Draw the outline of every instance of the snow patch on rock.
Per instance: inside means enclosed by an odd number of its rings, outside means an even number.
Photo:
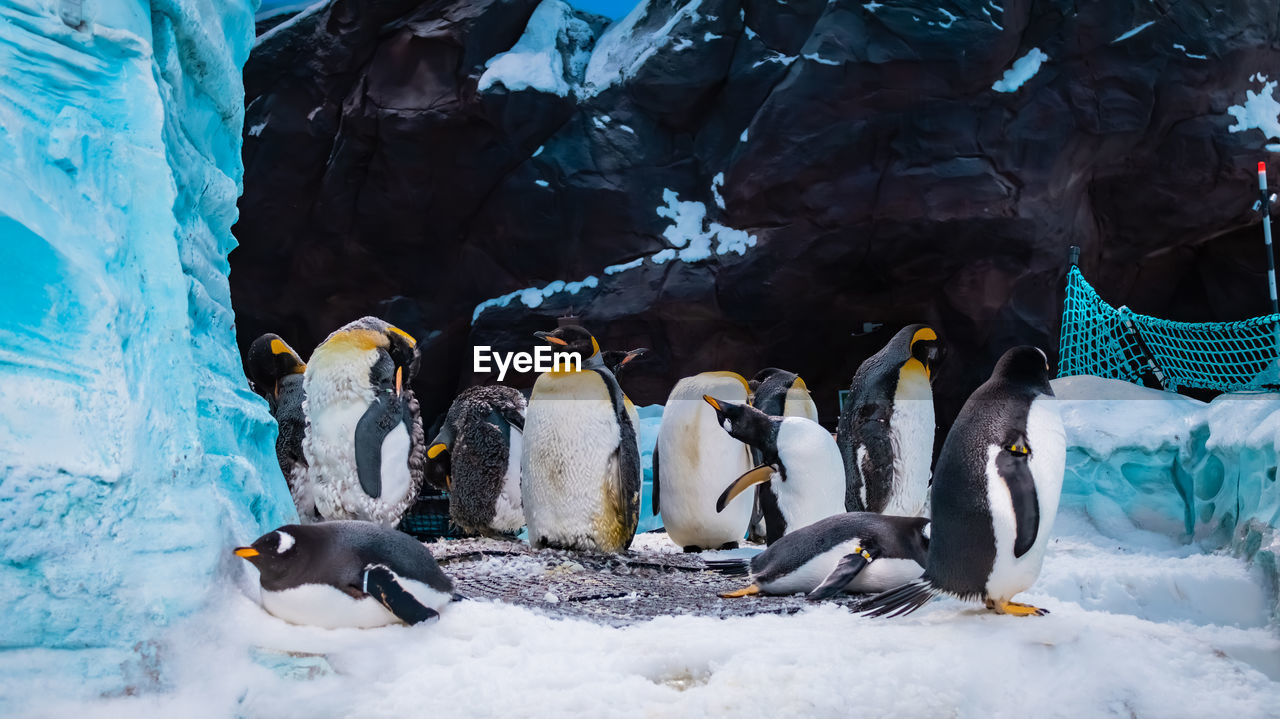
[[[1228,131],[1234,133],[1254,129],[1261,131],[1266,139],[1280,139],[1280,104],[1273,95],[1277,85],[1277,81],[1266,82],[1266,77],[1256,73],[1249,81],[1257,77],[1264,83],[1260,91],[1246,90],[1246,101],[1240,105],[1233,105],[1227,109],[1228,114],[1237,119],[1234,125],[1228,127]]]
[[[649,16],[650,0],[644,0],[621,20],[609,26],[598,40],[586,68],[584,96],[596,95],[616,83],[622,82],[634,75],[644,63],[660,49],[673,41],[673,33],[681,23],[692,24],[700,19],[701,0],[692,0],[680,8],[657,30],[641,31],[638,26]],[[693,46],[689,38],[676,38],[672,49],[679,50]]]
[[[1004,72],[1002,79],[993,83],[992,89],[998,92],[1011,93],[1017,91],[1023,84],[1037,73],[1044,62],[1051,58],[1038,48],[1033,48],[1023,56],[1017,59],[1010,68]]]
[[[582,77],[590,57],[593,37],[590,26],[575,14],[571,7],[560,0],[543,0],[533,12],[522,35],[511,49],[488,60],[485,64],[486,69],[479,79],[477,89],[482,92],[499,84],[511,92],[528,89],[564,97],[570,94]]]

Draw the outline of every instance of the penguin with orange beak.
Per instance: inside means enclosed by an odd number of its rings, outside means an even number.
[[[305,364],[297,353],[277,334],[267,333],[255,340],[251,345],[247,354],[246,370],[251,387],[268,402],[269,409],[278,426],[276,449],[278,462],[300,516],[305,522],[317,519],[314,499],[311,495],[309,468],[303,449],[306,421],[303,411]]]
[[[323,519],[361,519],[393,527],[416,499],[425,477],[426,445],[418,403],[409,384],[417,372],[419,357],[413,336],[375,317],[365,317],[336,330],[314,351],[304,375],[306,430],[303,448],[309,464],[317,511]]]

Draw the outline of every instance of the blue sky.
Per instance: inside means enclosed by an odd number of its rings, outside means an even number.
[[[636,5],[636,0],[570,0],[570,4],[585,11],[616,19],[621,18]],[[303,0],[262,0],[260,10],[262,12],[285,6],[305,6],[311,4]]]

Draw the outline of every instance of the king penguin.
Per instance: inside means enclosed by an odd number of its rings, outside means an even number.
[[[755,484],[768,483],[759,496],[766,527],[766,542],[770,545],[789,532],[836,514],[843,513],[844,482],[840,455],[832,436],[818,423],[803,417],[786,417],[770,416],[749,405],[735,403],[704,395],[703,399],[715,409],[718,423],[730,435],[760,452],[762,463],[734,480],[723,492],[717,501],[716,509],[721,512],[738,495]]]
[[[748,398],[748,383],[742,376],[732,372],[714,371],[683,378],[675,385],[667,400],[653,455],[653,509],[655,515],[661,513],[663,524],[671,540],[688,552],[735,548],[745,535],[752,511],[750,495],[735,498],[720,512],[715,511],[717,498],[727,484],[752,468],[754,464],[750,448],[721,429],[714,409],[701,399],[705,394],[745,404]]]
[[[453,523],[471,534],[509,538],[525,526],[521,499],[520,472],[526,401],[520,391],[503,385],[487,385],[467,388],[451,404],[440,430],[427,451],[427,458],[448,463],[449,515]]]
[[[729,575],[749,574],[751,585],[720,596],[727,598],[741,597],[759,593],[777,595],[805,593],[810,600],[827,599],[841,592],[880,592],[921,576],[928,550],[927,519],[890,516],[862,512],[835,515],[788,533],[755,557],[707,561],[708,568]]]
[[[308,424],[303,448],[309,463],[317,511],[324,519],[362,519],[393,527],[418,496],[424,478],[425,442],[418,404],[409,385],[417,371],[418,355],[414,339],[404,331],[374,317],[365,317],[336,330],[314,351],[304,376],[305,399],[304,408]]]
[[[862,607],[872,616],[909,614],[939,593],[983,601],[990,610],[1001,614],[1043,615],[1047,610],[1011,601],[1014,596],[1030,587],[1038,577],[1057,511],[1065,466],[1065,431],[1051,390],[1046,354],[1036,347],[1022,346],[1007,351],[998,362],[990,379],[976,390],[965,403],[942,447],[933,480],[931,543],[923,577],[872,598]]]
[[[455,597],[451,580],[443,573],[426,547],[406,534],[368,522],[352,521],[333,521],[307,525],[287,525],[261,536],[251,546],[238,548],[233,552],[259,569],[262,606],[270,613],[290,623],[330,628],[347,627],[367,628],[396,623],[414,624],[438,617],[438,611]]]
[[[566,362],[537,377],[528,403],[522,449],[521,476],[522,500],[530,543],[537,547],[590,550],[613,553],[625,551],[631,544],[638,522],[641,482],[641,468],[637,437],[637,413],[602,360],[598,343],[585,328],[568,323],[551,332],[534,333],[562,354],[576,353],[581,359],[580,367]]]
[[[306,422],[303,410],[305,364],[296,352],[276,334],[268,333],[256,339],[248,350],[247,369],[252,388],[268,402],[270,412],[279,425],[276,446],[277,459],[300,517],[304,521],[318,520],[309,474],[308,464],[303,450]]]
[[[769,415],[789,417],[793,416],[804,417],[815,422],[819,421],[816,403],[813,400],[803,379],[797,374],[778,368],[770,367],[758,372],[752,380],[753,385],[751,405]]]
[[[850,511],[869,511],[904,516],[922,516],[926,510],[934,445],[935,419],[931,384],[941,351],[940,341],[934,330],[921,323],[903,328],[878,352],[863,362],[855,374],[838,422],[837,440],[843,459],[846,481],[845,507]]]

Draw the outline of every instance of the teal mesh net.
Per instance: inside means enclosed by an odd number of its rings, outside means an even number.
[[[1059,376],[1092,375],[1144,384],[1144,378],[1154,379],[1172,392],[1182,388],[1200,388],[1225,391],[1280,390],[1280,375],[1277,371],[1277,347],[1280,342],[1280,315],[1270,315],[1234,322],[1206,323],[1175,322],[1135,313],[1124,306],[1117,308],[1104,301],[1084,278],[1078,267],[1072,267],[1068,275],[1060,338]]]

